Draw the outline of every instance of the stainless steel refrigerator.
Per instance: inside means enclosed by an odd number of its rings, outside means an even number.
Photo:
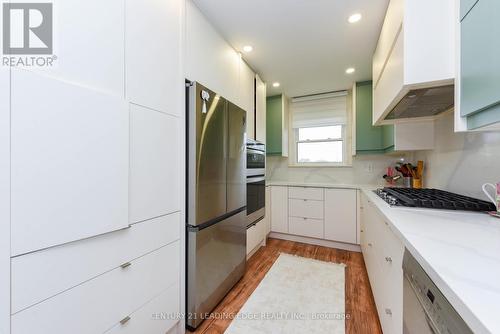
[[[191,329],[196,328],[221,300],[244,274],[246,262],[246,128],[246,115],[245,111],[198,83],[190,83],[187,89],[187,150],[187,292],[186,326]]]

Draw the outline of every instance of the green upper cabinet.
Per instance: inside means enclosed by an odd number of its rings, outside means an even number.
[[[355,102],[354,104],[356,109],[355,113],[356,117],[356,154],[384,153],[392,149],[394,145],[394,129],[392,125],[384,126],[373,126],[372,117],[372,84],[371,80],[366,82],[360,82],[355,84]]]
[[[275,96],[267,97],[266,104],[266,151],[268,155],[273,155],[288,156],[288,116],[286,98],[282,95],[277,95]]]
[[[461,47],[460,100],[460,115],[467,118],[467,129],[474,129],[495,123],[500,122],[500,63],[499,59],[500,47],[498,40],[500,33],[500,0],[480,0],[476,2],[471,0],[461,0],[461,12],[465,11],[466,15],[461,22]]]

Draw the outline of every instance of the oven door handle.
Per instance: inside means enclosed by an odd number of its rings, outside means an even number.
[[[258,150],[249,148],[247,148],[247,152],[256,154],[261,155],[265,155],[265,152],[263,151]]]
[[[247,183],[251,183],[265,181],[265,176],[263,175],[257,175],[259,176],[254,176],[248,177],[247,175]]]

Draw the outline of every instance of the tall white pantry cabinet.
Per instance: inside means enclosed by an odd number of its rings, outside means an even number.
[[[181,181],[184,177],[183,130],[184,81],[183,60],[185,0],[54,0],[54,50],[57,60],[53,68],[0,68],[0,334],[48,333],[52,334],[125,333],[151,333],[182,332],[183,325],[175,318],[154,319],[153,314],[174,314],[181,311],[183,275],[183,218]]]

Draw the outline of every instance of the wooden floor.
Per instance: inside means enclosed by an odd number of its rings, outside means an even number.
[[[215,314],[236,314],[258,285],[279,255],[280,252],[326,261],[346,264],[346,316],[350,317],[346,321],[346,334],[363,333],[375,334],[382,333],[362,255],[361,253],[347,251],[325,247],[275,239],[268,239],[267,245],[261,248],[248,260],[246,274],[221,302],[214,311]],[[212,319],[206,319],[194,333],[204,333],[208,334],[223,333],[230,324],[230,320],[217,318]]]

